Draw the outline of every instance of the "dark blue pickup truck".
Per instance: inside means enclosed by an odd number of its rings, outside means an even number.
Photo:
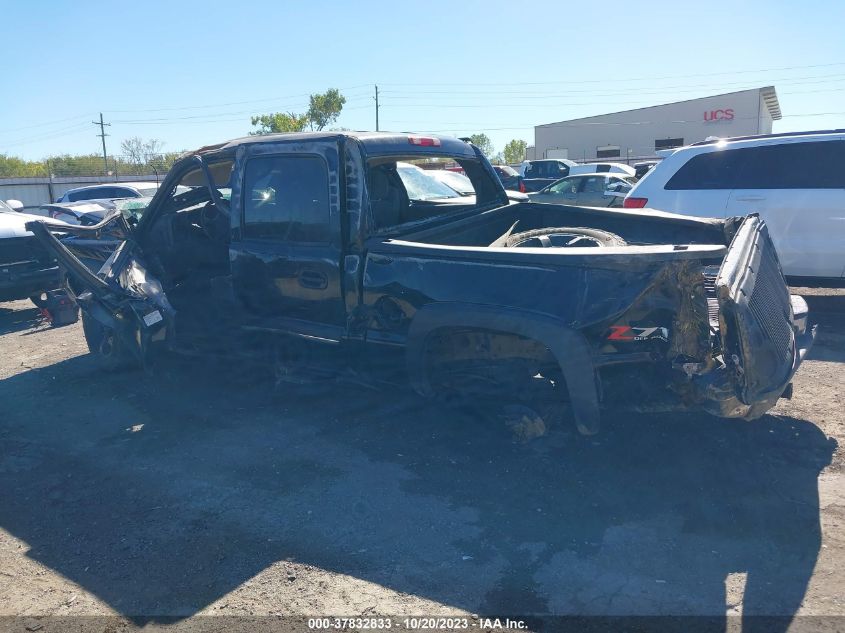
[[[200,149],[178,160],[141,218],[115,213],[95,227],[71,227],[79,237],[118,240],[119,245],[98,275],[91,272],[39,221],[27,225],[64,265],[79,291],[88,346],[107,366],[130,361],[147,364],[154,348],[233,353],[269,350],[278,376],[294,376],[318,366],[365,372],[387,365],[399,369],[419,393],[484,401],[507,400],[538,410],[549,403],[568,408],[582,433],[597,432],[602,406],[701,408],[723,417],[754,418],[791,391],[791,380],[813,338],[804,301],[789,294],[764,223],[757,217],[702,219],[641,210],[609,210],[510,201],[490,164],[473,145],[454,138],[385,133],[321,133],[254,136]],[[396,163],[422,163],[435,159],[456,161],[473,183],[474,197],[442,197],[402,182]]]

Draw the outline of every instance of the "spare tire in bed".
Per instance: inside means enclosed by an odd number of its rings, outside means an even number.
[[[550,248],[595,247],[612,247],[627,246],[626,240],[613,233],[598,229],[579,227],[557,227],[532,230],[513,234],[508,237],[504,245],[508,247],[539,247]]]

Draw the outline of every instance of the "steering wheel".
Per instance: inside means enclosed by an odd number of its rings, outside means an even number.
[[[202,207],[199,219],[199,224],[205,234],[210,240],[215,241],[220,240],[225,234],[228,227],[228,208],[222,211],[214,201],[210,201]]]

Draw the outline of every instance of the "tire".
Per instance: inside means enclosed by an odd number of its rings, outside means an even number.
[[[576,240],[578,235],[588,239],[587,243],[573,244],[572,246],[618,247],[627,245],[626,241],[618,235],[604,230],[580,227],[556,227],[539,229],[512,234],[505,243],[505,247],[517,247],[522,245],[526,242],[531,242],[541,237],[561,234],[572,235]]]
[[[133,366],[133,359],[121,344],[114,331],[108,328],[83,311],[82,316],[83,333],[90,353],[95,356],[103,369],[110,371],[129,368]]]

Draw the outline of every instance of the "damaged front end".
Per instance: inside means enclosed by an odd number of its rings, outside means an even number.
[[[120,214],[109,218],[99,225],[85,229],[86,233],[95,239],[103,235],[120,239],[118,246],[96,275],[86,266],[53,234],[45,223],[40,221],[29,222],[26,226],[57,259],[72,280],[71,287],[77,289],[76,300],[88,318],[95,320],[108,334],[100,339],[99,346],[117,347],[146,368],[151,343],[166,340],[174,325],[175,311],[169,302],[158,280],[149,275],[137,247],[129,237],[129,230]],[[91,351],[105,353],[105,348]]]

